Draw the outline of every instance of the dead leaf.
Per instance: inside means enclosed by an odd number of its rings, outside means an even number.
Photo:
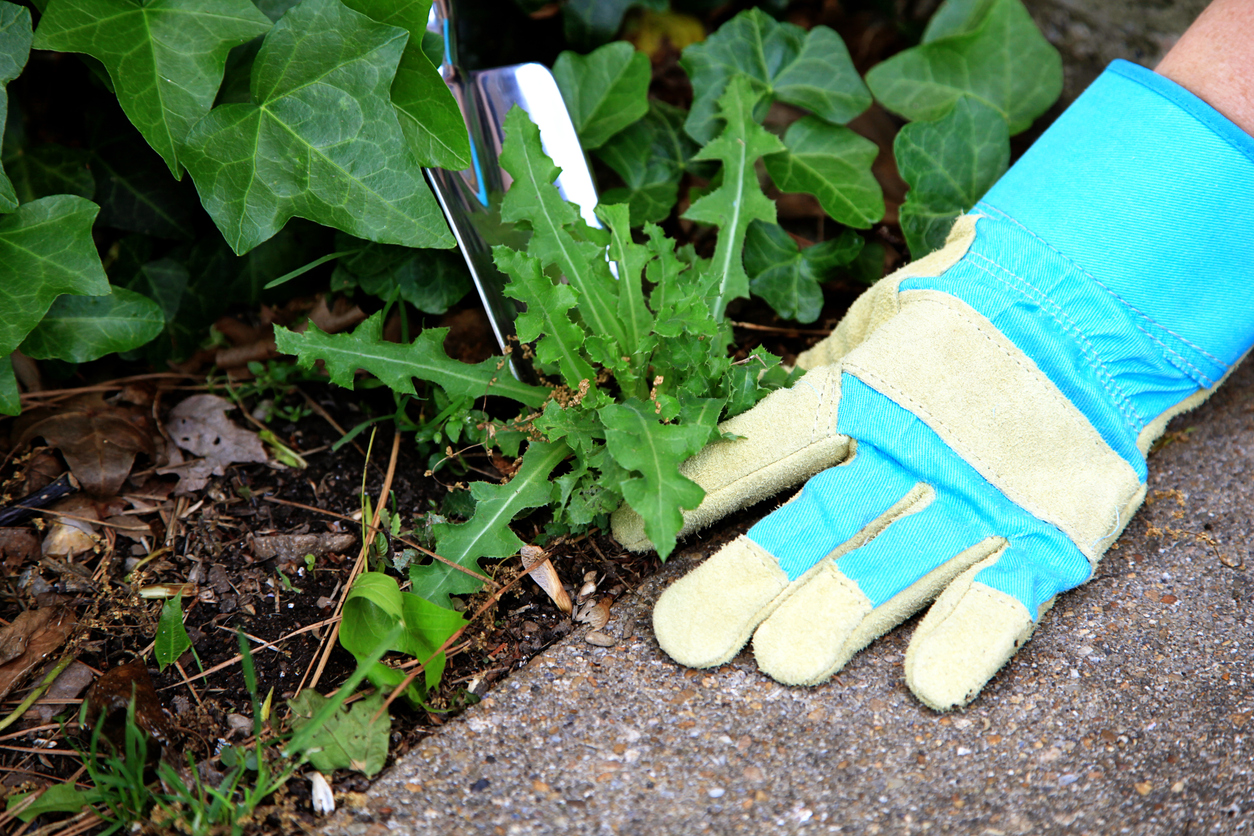
[[[3,561],[4,568],[8,573],[13,574],[25,563],[36,557],[40,550],[40,545],[37,537],[30,530],[23,528],[0,528],[0,557]]]
[[[203,394],[187,398],[172,409],[166,427],[168,433],[177,446],[201,458],[196,461],[158,471],[175,473],[181,477],[174,494],[183,495],[202,490],[211,475],[224,476],[226,467],[234,463],[263,463],[267,461],[265,449],[256,433],[240,428],[227,417],[226,412],[235,408],[231,402],[215,395]]]
[[[521,550],[521,557],[524,567],[530,571],[530,576],[549,596],[561,611],[568,614],[572,612],[573,606],[568,594],[564,588],[544,549],[529,545],[524,545]]]
[[[363,322],[367,317],[366,313],[344,296],[340,295],[335,298],[333,307],[328,307],[326,298],[324,294],[318,294],[314,305],[309,314],[309,319],[321,330],[327,333],[333,334],[348,330]]]
[[[170,744],[174,734],[174,726],[168,711],[163,706],[156,692],[146,665],[141,658],[128,663],[111,668],[100,677],[87,693],[87,724],[93,727],[98,723],[106,723],[101,733],[119,747],[124,743],[127,705],[134,699],[136,724],[162,745]]]
[[[52,718],[66,710],[68,706],[62,702],[75,699],[90,685],[95,676],[94,670],[76,659],[55,679],[45,694],[31,709],[32,718],[42,724],[49,722]]]
[[[84,489],[96,495],[109,496],[116,494],[131,471],[137,454],[142,452],[152,457],[155,450],[152,430],[146,414],[139,410],[106,403],[98,392],[77,397],[57,407],[37,410],[22,416],[15,427],[14,447],[18,447],[39,436],[59,450]]]
[[[335,552],[340,553],[353,549],[357,541],[356,535],[345,533],[327,533],[318,534],[259,535],[251,537],[252,550],[255,557],[264,560],[276,558],[282,569],[293,564],[302,565],[304,556],[310,553],[316,557]]]
[[[23,611],[6,627],[0,631],[0,700],[16,687],[28,673],[64,644],[78,622],[72,611],[61,607],[49,607]]]
[[[73,496],[59,502],[52,506],[49,510],[67,515],[54,517],[42,544],[42,555],[58,558],[72,558],[94,548],[98,542],[96,529],[91,522],[99,520],[99,512],[90,500],[81,496]]]

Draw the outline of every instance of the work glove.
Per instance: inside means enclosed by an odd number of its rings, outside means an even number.
[[[1085,582],[1145,497],[1146,455],[1171,417],[1202,402],[1254,343],[1254,139],[1177,84],[1135,65],[1117,61],[1077,100],[969,214],[957,219],[944,248],[884,279],[859,298],[831,337],[799,359],[807,375],[722,427],[741,438],[713,444],[685,465],[684,472],[707,490],[706,501],[687,516],[685,533],[807,479],[802,491],[664,592],[653,613],[660,647],[681,664],[706,668],[729,661],[751,639],[759,668],[782,683],[814,685],[825,681],[865,645],[935,599],[913,635],[905,660],[906,681],[921,701],[940,711],[967,703],[1030,636],[1057,595]],[[615,535],[631,549],[648,548],[638,516],[625,507],[614,516]]]

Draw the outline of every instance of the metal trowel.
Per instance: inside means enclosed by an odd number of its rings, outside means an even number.
[[[498,160],[504,138],[504,119],[514,105],[521,107],[538,127],[544,151],[562,171],[555,183],[563,198],[578,205],[583,218],[591,225],[601,226],[594,213],[598,198],[594,183],[570,115],[551,71],[541,64],[531,63],[467,72],[458,68],[451,0],[432,0],[427,29],[443,38],[444,50],[440,72],[461,109],[469,133],[472,165],[463,171],[427,169],[426,174],[465,259],[502,351],[515,333],[514,324],[518,303],[502,294],[507,280],[493,262],[492,247],[506,242],[520,247],[519,233],[500,221],[500,200],[513,179],[500,166]],[[535,375],[528,362],[516,351],[509,355],[513,372],[517,378],[534,382]]]

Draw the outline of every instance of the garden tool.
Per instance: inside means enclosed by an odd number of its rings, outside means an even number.
[[[704,503],[688,516],[688,530],[808,479],[800,493],[665,591],[654,610],[659,645],[676,660],[693,668],[723,664],[751,639],[759,668],[784,684],[818,684],[840,670],[859,649],[936,599],[914,632],[904,661],[907,684],[924,703],[941,711],[968,703],[1028,639],[1058,595],[1086,581],[1145,497],[1149,448],[1172,417],[1203,402],[1254,345],[1254,139],[1188,90],[1149,70],[1117,60],[953,228],[944,247],[882,280],[857,300],[832,336],[797,361],[810,370],[798,383],[721,426],[725,435],[682,468],[708,492]],[[613,519],[616,537],[631,549],[648,547],[640,518],[622,508]]]
[[[563,198],[578,205],[583,218],[592,226],[601,226],[594,213],[598,198],[594,182],[567,107],[550,70],[537,62],[466,72],[458,67],[453,12],[450,0],[433,0],[427,30],[441,35],[445,54],[439,70],[462,111],[469,134],[472,166],[462,171],[427,169],[428,179],[463,254],[501,349],[505,351],[515,333],[514,322],[519,303],[503,295],[506,279],[493,262],[492,247],[509,242],[520,247],[519,233],[500,220],[500,200],[513,179],[497,163],[504,139],[504,118],[515,105],[521,107],[538,127],[545,152],[561,170],[555,184]],[[516,378],[534,380],[534,372],[518,351],[508,355]]]

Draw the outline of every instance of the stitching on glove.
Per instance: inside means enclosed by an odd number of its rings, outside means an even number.
[[[1209,388],[1215,384],[1210,377],[1150,330],[1133,320],[1132,325],[1160,348],[1167,361],[1205,388]],[[1030,288],[1040,294],[1042,299],[1046,299],[1053,305],[1055,310],[1065,317],[1063,310],[1053,299],[1045,295],[1043,291],[1031,284],[1027,279],[1016,274],[984,256],[972,253],[973,257],[979,258],[995,266],[999,269],[1021,281]],[[1075,327],[1076,334],[1083,338],[1082,333]],[[1094,357],[1099,356],[1093,348]],[[1110,294],[1121,302],[1115,294]],[[1163,328],[1167,333],[1171,333],[1168,329]],[[1132,308],[1125,303],[1124,307]],[[1154,322],[1145,318],[1149,322]]]
[[[971,266],[987,274],[994,280],[1039,305],[1078,346],[1113,403],[1124,417],[1127,428],[1136,434],[1145,426],[1146,420],[1137,411],[1084,333],[1067,316],[1056,302],[1018,274],[977,253],[969,253],[968,257],[986,262],[1019,282],[1022,287],[1006,280],[989,269],[972,261]]]
[[[1172,330],[1163,326],[1148,315],[1129,303],[1077,263],[1056,249],[1048,242],[1007,213],[981,201],[978,205],[995,213],[1022,230],[1069,263],[1077,270],[1096,284],[1125,307],[1153,326],[1161,329],[1185,345],[1224,368],[1229,368],[1226,363]]]

